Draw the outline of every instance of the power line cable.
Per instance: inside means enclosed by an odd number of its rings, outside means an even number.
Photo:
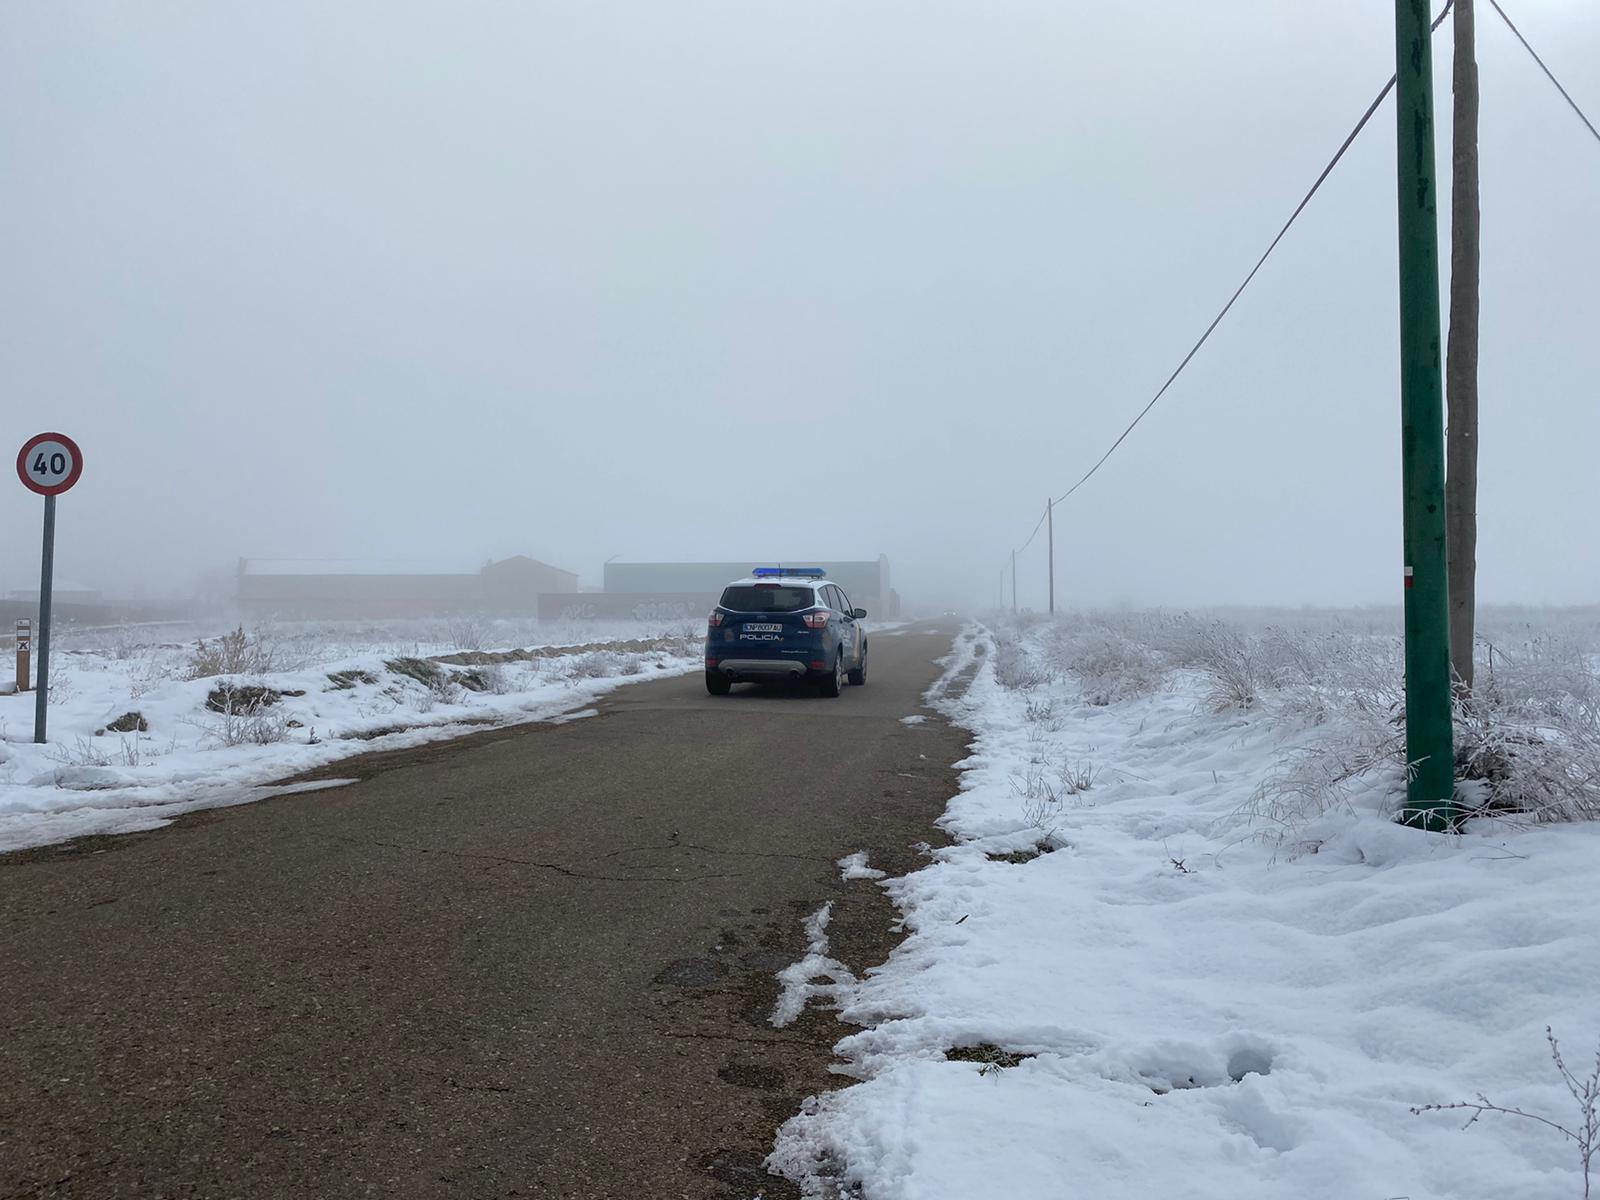
[[[1398,78],[1392,75],[1359,120],[1257,262],[1201,336],[1157,392],[1093,466],[1054,502],[1060,503],[1072,495],[1097,472],[1166,393],[1214,332],[1252,281],[1395,86]],[[1436,31],[1451,9],[1454,0],[1447,0],[1438,16],[1430,27]]]
[[[1534,49],[1496,0],[1488,0],[1492,7],[1541,69],[1596,140],[1600,142],[1600,132],[1587,116]]]
[[[1053,503],[1060,503],[1072,495],[1093,477],[1162,398],[1204,345],[1247,288],[1396,85],[1398,76],[1392,76],[1383,87],[1246,277],[1160,388],[1096,462]],[[1600,142],[1600,132],[1505,11],[1498,0],[1487,1],[1595,139]],[[1429,28],[1436,32],[1452,9],[1454,0],[1447,0]],[[1043,515],[1017,553],[1031,544],[1044,524],[1047,513]]]
[[[1015,553],[1020,553],[1028,547],[1037,535],[1040,529],[1044,525],[1047,514],[1041,514],[1040,519],[1027,539],[1016,549]]]
[[[1396,85],[1398,75],[1392,75],[1384,85],[1243,281],[1161,387],[1090,469],[1052,503],[1059,504],[1077,491],[1097,472],[1166,393],[1208,340],[1247,288]],[[1447,0],[1429,28],[1436,32],[1452,9],[1454,0]],[[1036,537],[1048,514],[1048,508],[1026,539],[1013,555],[1027,548]],[[1498,12],[1500,5],[1490,0]]]

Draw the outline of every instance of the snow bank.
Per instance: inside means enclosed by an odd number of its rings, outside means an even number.
[[[153,828],[196,808],[247,802],[278,793],[266,784],[366,751],[403,748],[485,727],[569,716],[619,685],[699,670],[700,641],[633,628],[631,641],[572,652],[556,647],[456,654],[467,662],[437,662],[425,654],[451,647],[385,639],[381,628],[267,639],[244,636],[232,657],[260,669],[187,679],[198,659],[217,659],[216,639],[198,656],[194,644],[66,644],[53,654],[48,743],[32,743],[35,692],[0,696],[0,852],[81,836]]]
[[[1412,1106],[1488,1097],[1578,1129],[1583,1119],[1551,1063],[1545,1026],[1566,1042],[1569,1063],[1586,1064],[1600,1030],[1600,932],[1586,898],[1600,862],[1600,828],[1588,823],[1517,828],[1481,819],[1456,838],[1401,828],[1388,819],[1393,781],[1378,774],[1287,837],[1263,837],[1248,800],[1287,758],[1340,735],[1333,723],[1299,724],[1263,709],[1214,712],[1207,679],[1181,670],[1151,687],[1138,654],[1131,698],[1116,698],[1082,678],[1032,670],[1044,651],[1035,633],[967,629],[929,698],[975,735],[959,792],[942,821],[957,842],[913,875],[884,882],[911,934],[885,965],[837,995],[843,1020],[865,1027],[836,1048],[859,1083],[813,1100],[784,1127],[769,1165],[816,1196],[859,1195],[871,1200],[1199,1197],[1454,1200],[1583,1196],[1579,1152],[1557,1132],[1533,1121],[1490,1115],[1463,1132],[1464,1113],[1413,1115]],[[980,666],[964,696],[951,680],[974,662]]]

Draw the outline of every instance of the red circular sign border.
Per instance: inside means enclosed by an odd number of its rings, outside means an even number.
[[[17,472],[25,487],[37,494],[49,497],[62,494],[77,483],[83,471],[83,455],[75,440],[64,434],[48,432],[33,436],[24,444],[17,457]],[[28,475],[26,465],[27,456],[34,447],[48,441],[57,441],[69,447],[73,453],[74,465],[67,478],[59,484],[42,488]]]

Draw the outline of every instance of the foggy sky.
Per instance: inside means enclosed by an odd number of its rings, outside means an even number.
[[[887,555],[909,601],[992,603],[1006,555],[1145,403],[1227,297],[1394,67],[1389,0],[1163,0],[1135,5],[1072,2],[368,3],[11,2],[0,8],[0,451],[48,428],[77,437],[88,468],[60,505],[59,575],[123,593],[188,595],[200,573],[248,556],[388,558],[471,566],[525,552],[597,581],[604,558],[782,559]],[[1057,513],[1058,590],[1064,604],[1397,603],[1401,578],[1393,101],[1380,113],[1202,355],[1103,471]],[[1600,151],[1486,5],[1482,5],[1483,318],[1480,600],[1576,603],[1600,600],[1595,465],[1600,439]],[[1576,0],[1517,0],[1506,7],[1590,114],[1600,114],[1600,5]],[[0,486],[0,590],[36,584],[40,502],[13,480]],[[1441,165],[1448,166],[1449,24],[1437,43]],[[1023,603],[1044,604],[1042,542],[1021,559]]]

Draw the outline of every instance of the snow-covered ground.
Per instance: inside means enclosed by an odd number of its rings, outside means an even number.
[[[618,685],[701,669],[701,642],[679,623],[672,625],[612,625],[548,629],[476,622],[434,626],[399,622],[289,626],[243,631],[228,643],[221,631],[203,631],[137,627],[67,633],[52,650],[48,743],[33,744],[35,693],[0,694],[0,852],[91,834],[152,828],[195,808],[246,802],[271,794],[274,780],[365,751],[399,748],[462,733],[473,727],[567,717]],[[9,692],[11,655],[0,689]]]
[[[810,996],[862,1028],[836,1048],[855,1083],[814,1100],[784,1127],[770,1164],[817,1196],[893,1200],[1098,1200],[1172,1198],[1379,1200],[1573,1200],[1588,1195],[1579,1144],[1535,1119],[1489,1113],[1464,1130],[1470,1110],[1413,1113],[1415,1107],[1487,1098],[1582,1133],[1586,1114],[1559,1074],[1545,1032],[1552,1028],[1582,1095],[1600,1035],[1600,929],[1591,900],[1600,863],[1600,825],[1511,814],[1473,818],[1459,837],[1407,830],[1391,820],[1401,771],[1389,758],[1392,637],[1348,628],[1273,644],[1270,629],[1250,640],[1244,680],[1182,662],[1136,630],[1092,629],[1066,621],[968,627],[929,699],[974,735],[959,792],[942,821],[954,843],[909,877],[884,880],[910,934],[885,965],[857,981],[828,970],[825,911],[811,926]],[[1578,739],[1595,719],[1593,660],[1569,656],[1567,691],[1523,707],[1551,740]],[[1594,776],[1566,780],[1579,804],[1593,801]],[[786,980],[785,995],[806,1002],[805,980]],[[1518,796],[1514,779],[1495,778],[1496,796]],[[1201,641],[1226,627],[1189,625]]]

